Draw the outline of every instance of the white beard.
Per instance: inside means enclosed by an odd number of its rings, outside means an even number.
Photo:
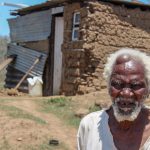
[[[124,114],[121,112],[120,111],[117,104],[118,101],[121,101],[119,98],[113,101],[114,103],[112,105],[114,113],[114,115],[116,119],[118,122],[127,121],[134,121],[138,116],[140,112],[142,107],[143,107],[143,103],[138,104],[140,103],[136,102],[133,103],[135,103],[135,107],[132,109],[131,113],[127,114]],[[129,108],[124,108],[124,110],[126,110]]]

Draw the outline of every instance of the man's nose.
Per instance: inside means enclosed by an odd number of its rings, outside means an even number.
[[[121,92],[120,93],[121,96],[125,98],[130,98],[134,95],[133,91],[129,88],[123,88]]]

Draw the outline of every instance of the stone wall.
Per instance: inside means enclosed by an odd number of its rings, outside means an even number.
[[[105,62],[106,64],[107,57],[109,54],[123,47],[127,47],[139,49],[146,52],[150,53],[150,19],[150,14],[149,10],[142,10],[139,8],[129,8],[125,6],[121,5],[117,5],[105,2],[98,2],[89,2],[82,8],[75,6],[74,10],[69,6],[66,7],[64,15],[66,19],[65,31],[66,35],[63,47],[64,57],[64,80],[63,78],[64,83],[62,88],[65,93],[70,95],[75,94],[82,94],[96,91],[101,89],[104,85],[104,80],[102,76]],[[71,27],[72,14],[76,10],[81,12],[80,37],[80,41],[76,42],[71,42],[71,37],[67,36],[71,33]],[[71,11],[71,13],[68,12]]]

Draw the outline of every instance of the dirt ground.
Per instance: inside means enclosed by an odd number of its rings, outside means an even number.
[[[0,140],[0,149],[6,149],[10,149],[9,147],[11,147],[11,149],[16,149],[18,150],[23,149],[29,149],[25,147],[27,146],[25,145],[31,145],[32,149],[38,149],[40,150],[41,149],[37,146],[37,148],[36,147],[36,145],[41,145],[44,141],[48,144],[49,140],[52,139],[56,139],[60,141],[62,143],[64,143],[69,150],[74,150],[76,146],[76,134],[77,130],[75,128],[67,126],[58,118],[55,115],[51,114],[46,114],[38,111],[38,106],[33,98],[25,97],[11,97],[12,101],[6,102],[5,101],[5,105],[10,106],[14,106],[31,114],[34,116],[41,118],[46,121],[46,125],[41,125],[27,119],[15,119],[11,117],[8,116],[4,111],[0,111]],[[4,97],[0,97],[1,98],[6,99],[4,100],[10,99],[10,97],[6,97],[2,96]],[[7,147],[3,146],[7,141]],[[57,150],[57,147],[52,148]]]
[[[1,93],[0,96],[0,101],[1,99],[0,105],[3,109],[0,109],[0,150],[36,150],[48,150],[46,149],[55,150],[75,150],[76,148],[76,140],[77,128],[71,126],[67,126],[62,120],[55,115],[51,113],[46,113],[39,111],[39,106],[37,102],[38,101],[43,100],[43,98],[44,97],[30,97],[26,95],[20,96],[9,96],[5,93]],[[72,97],[72,102],[73,100],[77,108],[77,110],[81,108],[88,108],[95,104],[96,103],[100,103],[103,107],[107,107],[109,106],[111,102],[106,90],[102,90],[104,91],[89,94],[81,96],[76,96]],[[46,121],[46,124],[39,124],[31,120],[26,119],[22,118],[14,118],[8,115],[6,110],[6,108],[4,112],[3,108],[5,106],[14,106],[14,107],[29,113],[36,117],[37,117],[41,118]],[[59,145],[61,146],[54,146],[48,147],[50,139],[55,139],[59,141]],[[49,97],[44,98],[44,99],[48,99]]]

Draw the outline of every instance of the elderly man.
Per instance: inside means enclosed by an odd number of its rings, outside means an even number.
[[[150,112],[148,108],[143,103],[145,99],[149,96],[150,86],[150,57],[143,53],[139,51],[125,48],[118,51],[110,56],[104,70],[104,76],[108,83],[108,90],[112,101],[112,105],[110,108],[96,112],[91,113],[83,118],[80,124],[77,137],[78,143],[78,150],[150,150]]]

